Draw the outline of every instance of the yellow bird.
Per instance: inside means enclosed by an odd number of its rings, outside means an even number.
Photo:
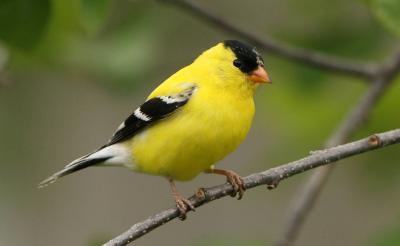
[[[242,196],[244,191],[243,181],[240,176],[229,170],[215,169],[213,164],[222,159],[237,148],[247,135],[251,125],[255,110],[253,98],[255,90],[260,83],[269,83],[270,79],[264,68],[263,60],[259,53],[252,47],[236,40],[226,40],[209,49],[199,56],[194,62],[175,73],[156,88],[142,105],[135,110],[118,128],[110,141],[97,150],[70,163],[61,170],[40,183],[40,187],[46,186],[61,177],[91,166],[109,165],[126,167],[134,171],[166,177],[169,181],[176,204],[182,215],[189,209],[194,209],[190,202],[177,191],[174,180],[185,181],[192,179],[202,172],[224,175],[239,194],[239,200]]]

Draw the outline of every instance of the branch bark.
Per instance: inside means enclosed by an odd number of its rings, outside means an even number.
[[[388,62],[381,67],[379,71],[379,77],[375,79],[366,92],[362,96],[360,100],[344,119],[337,129],[330,137],[325,146],[330,147],[344,143],[359,129],[368,118],[375,106],[391,84],[394,78],[400,70],[400,53],[398,53]],[[286,246],[293,245],[308,215],[325,185],[330,175],[334,169],[335,165],[330,165],[315,171],[301,190],[292,204],[294,204],[290,211],[286,224],[280,236],[274,245],[277,246]]]
[[[366,152],[385,147],[391,145],[400,143],[400,129],[394,130],[372,135],[372,136],[356,141],[324,150],[314,151],[308,156],[302,159],[285,164],[262,172],[253,174],[243,178],[247,190],[261,185],[266,185],[270,189],[276,188],[280,181],[314,168],[336,162],[336,161]],[[134,225],[125,232],[103,245],[107,246],[115,246],[126,245],[155,229],[176,218],[180,215],[177,208],[173,207],[150,217],[147,219]],[[226,183],[221,185],[209,188],[203,188],[202,190],[188,199],[196,208],[215,200],[233,194],[234,190],[230,184]]]
[[[185,0],[159,0],[175,6],[176,6],[210,24],[220,28],[225,31],[232,33],[242,38],[247,40],[259,48],[274,54],[291,60],[296,62],[300,62],[317,68],[333,72],[370,79],[376,77],[379,68],[373,64],[364,64],[346,59],[335,57],[311,50],[294,47],[274,40],[268,37],[262,37],[247,30],[231,23],[225,19],[215,14],[203,7],[195,1]]]

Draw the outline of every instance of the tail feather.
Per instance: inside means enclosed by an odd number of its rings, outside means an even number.
[[[121,144],[116,144],[108,146],[104,146],[97,150],[89,154],[77,159],[64,167],[63,169],[57,172],[40,183],[38,187],[41,188],[46,186],[56,181],[57,179],[80,170],[94,165],[101,164],[114,165],[130,163],[130,150],[125,146]]]
[[[53,183],[58,179],[62,177],[80,170],[88,167],[105,161],[112,157],[111,156],[107,157],[90,158],[89,156],[85,156],[85,157],[79,159],[71,163],[66,166],[61,170],[55,173],[46,179],[39,183],[38,187],[41,188],[45,187],[52,183]]]

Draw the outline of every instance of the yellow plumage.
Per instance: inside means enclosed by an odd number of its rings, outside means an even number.
[[[235,54],[220,44],[201,55],[190,65],[182,69],[170,77],[151,93],[149,98],[178,93],[188,86],[195,85],[197,88],[189,102],[177,112],[134,137],[130,143],[133,155],[134,169],[141,172],[170,177],[177,180],[190,180],[237,148],[249,131],[254,113],[254,107],[253,96],[256,85],[248,80],[239,70],[232,66]]]

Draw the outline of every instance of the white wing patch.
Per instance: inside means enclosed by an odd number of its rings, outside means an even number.
[[[184,98],[183,96],[182,98],[173,96],[160,96],[160,99],[164,102],[168,104],[176,103],[178,102],[182,102],[188,99]]]
[[[117,131],[120,130],[125,127],[125,122],[122,122],[117,129]]]
[[[138,108],[134,111],[134,115],[141,120],[146,121],[150,121],[151,119],[151,117],[150,117],[141,111],[140,107]]]
[[[160,96],[159,98],[164,102],[167,104],[170,104],[183,102],[188,100],[194,93],[197,88],[197,87],[195,84],[191,83],[185,83],[181,85],[184,87],[189,87],[184,90],[184,91],[180,93],[175,95],[165,96]]]
[[[176,100],[174,99],[177,99],[170,96],[161,96],[160,99],[166,103],[169,104],[176,102]]]

